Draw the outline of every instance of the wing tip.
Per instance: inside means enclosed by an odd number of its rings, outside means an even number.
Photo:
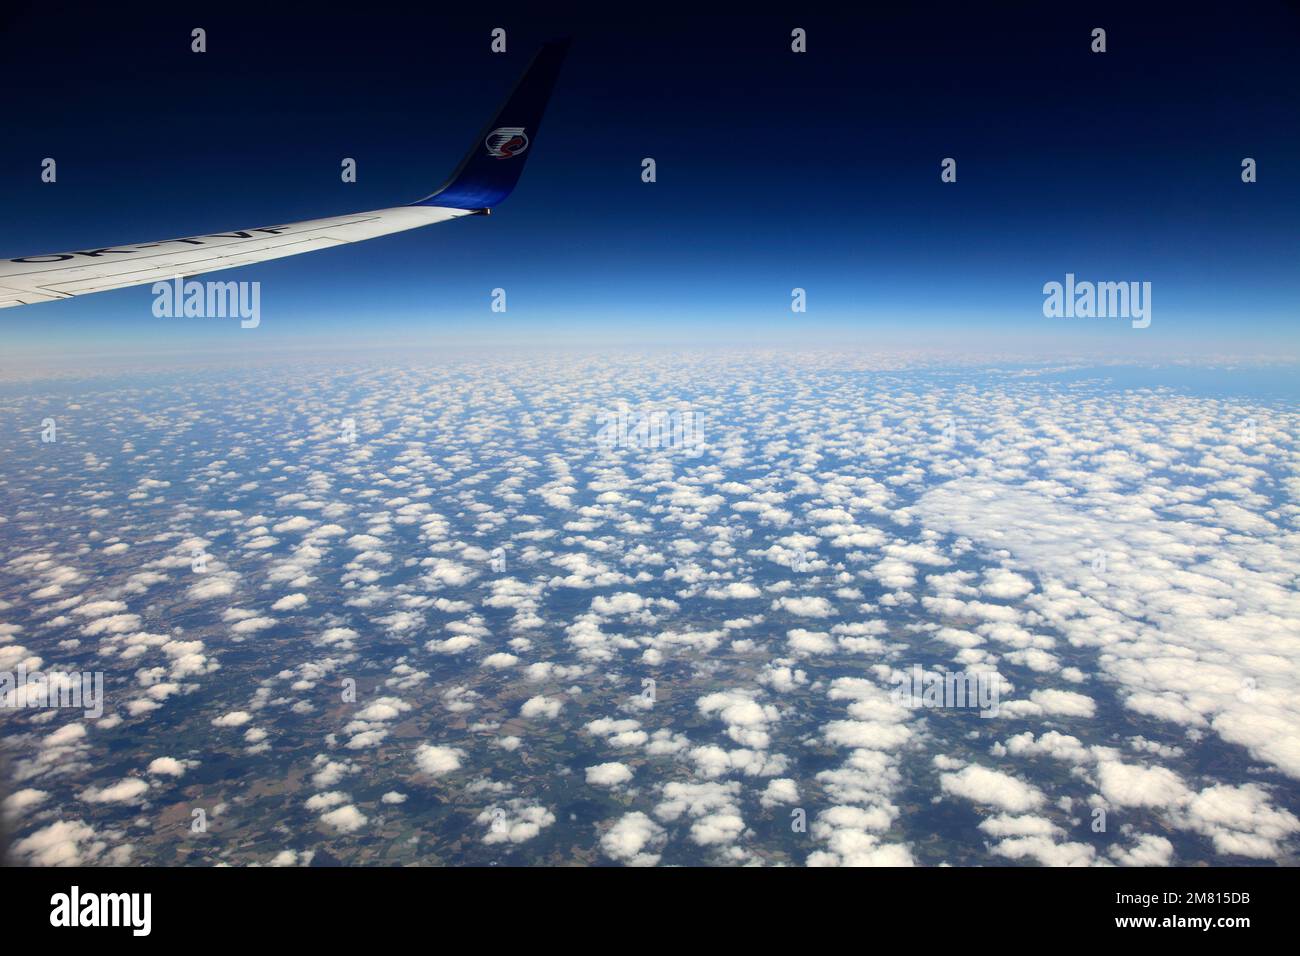
[[[508,197],[516,185],[535,139],[561,67],[572,41],[571,37],[564,36],[545,42],[534,56],[504,104],[476,139],[447,183],[438,190],[411,205],[444,207],[479,211],[493,207]]]

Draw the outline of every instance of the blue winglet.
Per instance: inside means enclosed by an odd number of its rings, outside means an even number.
[[[512,192],[519,178],[530,147],[534,144],[544,111],[570,43],[569,38],[544,43],[496,116],[475,141],[448,182],[436,192],[412,205],[435,206],[463,209],[486,210],[498,204]]]

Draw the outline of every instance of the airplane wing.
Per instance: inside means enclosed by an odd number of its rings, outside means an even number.
[[[510,194],[518,180],[529,149],[533,145],[547,103],[569,44],[567,38],[543,45],[496,116],[473,144],[447,183],[427,197],[409,205],[335,217],[168,240],[0,260],[0,309],[200,274],[313,251],[416,228],[469,215],[485,214]]]

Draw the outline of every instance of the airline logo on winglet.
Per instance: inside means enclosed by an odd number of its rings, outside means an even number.
[[[485,144],[489,155],[498,158],[509,158],[517,155],[525,151],[530,143],[523,127],[502,127],[494,130],[486,137]]]

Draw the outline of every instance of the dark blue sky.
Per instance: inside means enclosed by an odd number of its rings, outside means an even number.
[[[491,217],[462,221],[224,274],[262,282],[262,325],[153,318],[148,286],[0,312],[6,338],[17,349],[113,342],[131,349],[279,343],[627,340],[747,342],[756,336],[825,334],[917,346],[1000,337],[1048,352],[1082,340],[1102,348],[1181,352],[1228,343],[1294,351],[1300,272],[1300,18],[1294,5],[1246,2],[1198,14],[1182,6],[996,4],[997,12],[917,4],[915,12],[841,12],[711,16],[631,4],[599,16],[529,13],[508,6],[314,8],[95,8],[75,16],[21,4],[0,14],[0,70],[6,95],[4,148],[0,150],[0,258],[126,243],[339,214],[414,201],[440,185],[542,40],[570,33],[575,42],[519,190]],[[1041,286],[1069,272],[1084,278],[1153,282],[1153,326],[1138,332],[1121,320],[1044,319]],[[1242,156],[1258,159],[1260,182],[1247,186],[1238,177]],[[789,313],[790,289],[808,289],[808,314]],[[488,311],[491,288],[508,290],[508,315]],[[958,159],[958,183],[939,183],[939,160]],[[209,53],[189,52],[191,27],[207,29]],[[789,52],[793,26],[808,29],[809,53]],[[509,30],[509,53],[489,52],[489,31]],[[1092,27],[1108,29],[1108,53],[1089,53]],[[39,162],[57,158],[59,183],[39,183]],[[359,183],[340,183],[342,157],[358,159]],[[641,183],[640,160],[657,159],[658,183]]]

